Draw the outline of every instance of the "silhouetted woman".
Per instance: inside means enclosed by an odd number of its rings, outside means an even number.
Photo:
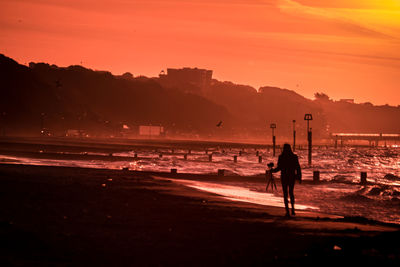
[[[289,212],[288,201],[288,193],[289,191],[291,205],[292,209],[292,215],[295,215],[294,202],[295,204],[294,191],[295,180],[298,179],[301,184],[301,170],[298,159],[297,155],[292,152],[290,144],[284,144],[282,154],[279,156],[277,168],[273,169],[272,172],[276,172],[281,171],[281,181],[283,192],[284,201],[286,210],[286,216],[290,216]]]

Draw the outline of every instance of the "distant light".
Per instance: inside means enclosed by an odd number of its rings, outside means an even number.
[[[128,125],[124,124],[123,125],[123,129],[130,129],[130,127]]]

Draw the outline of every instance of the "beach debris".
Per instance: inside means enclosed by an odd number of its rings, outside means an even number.
[[[343,249],[342,248],[336,245],[334,245],[333,248],[333,250],[339,251]]]
[[[397,176],[393,174],[389,173],[385,175],[384,178],[385,179],[394,181],[399,180],[400,180],[400,177]]]

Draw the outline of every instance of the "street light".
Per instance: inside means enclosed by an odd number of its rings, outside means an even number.
[[[296,120],[291,121],[293,122],[293,151],[295,151],[296,137],[296,130],[295,126]]]
[[[276,127],[276,124],[275,123],[271,123],[270,126],[270,127],[272,130],[272,134],[273,150],[273,156],[275,156],[275,152],[276,140],[275,136],[274,131]]]
[[[41,135],[45,135],[44,120],[46,114],[43,112],[39,115],[41,116],[40,125],[40,131]]]
[[[307,130],[308,148],[308,164],[311,165],[312,161],[312,130],[309,126],[309,121],[312,120],[313,120],[312,114],[305,114],[304,119],[305,120],[307,121]]]

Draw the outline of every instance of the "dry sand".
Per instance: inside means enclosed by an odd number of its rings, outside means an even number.
[[[109,266],[184,265],[322,265],[328,263],[346,263],[351,261],[366,265],[375,264],[400,266],[399,226],[379,223],[359,218],[337,218],[327,215],[300,211],[295,218],[286,219],[282,208],[263,206],[247,203],[229,201],[215,195],[195,190],[149,174],[125,171],[75,168],[13,165],[0,164],[0,228],[1,246],[0,261],[3,265],[27,265],[31,266],[64,265],[105,265]]]

